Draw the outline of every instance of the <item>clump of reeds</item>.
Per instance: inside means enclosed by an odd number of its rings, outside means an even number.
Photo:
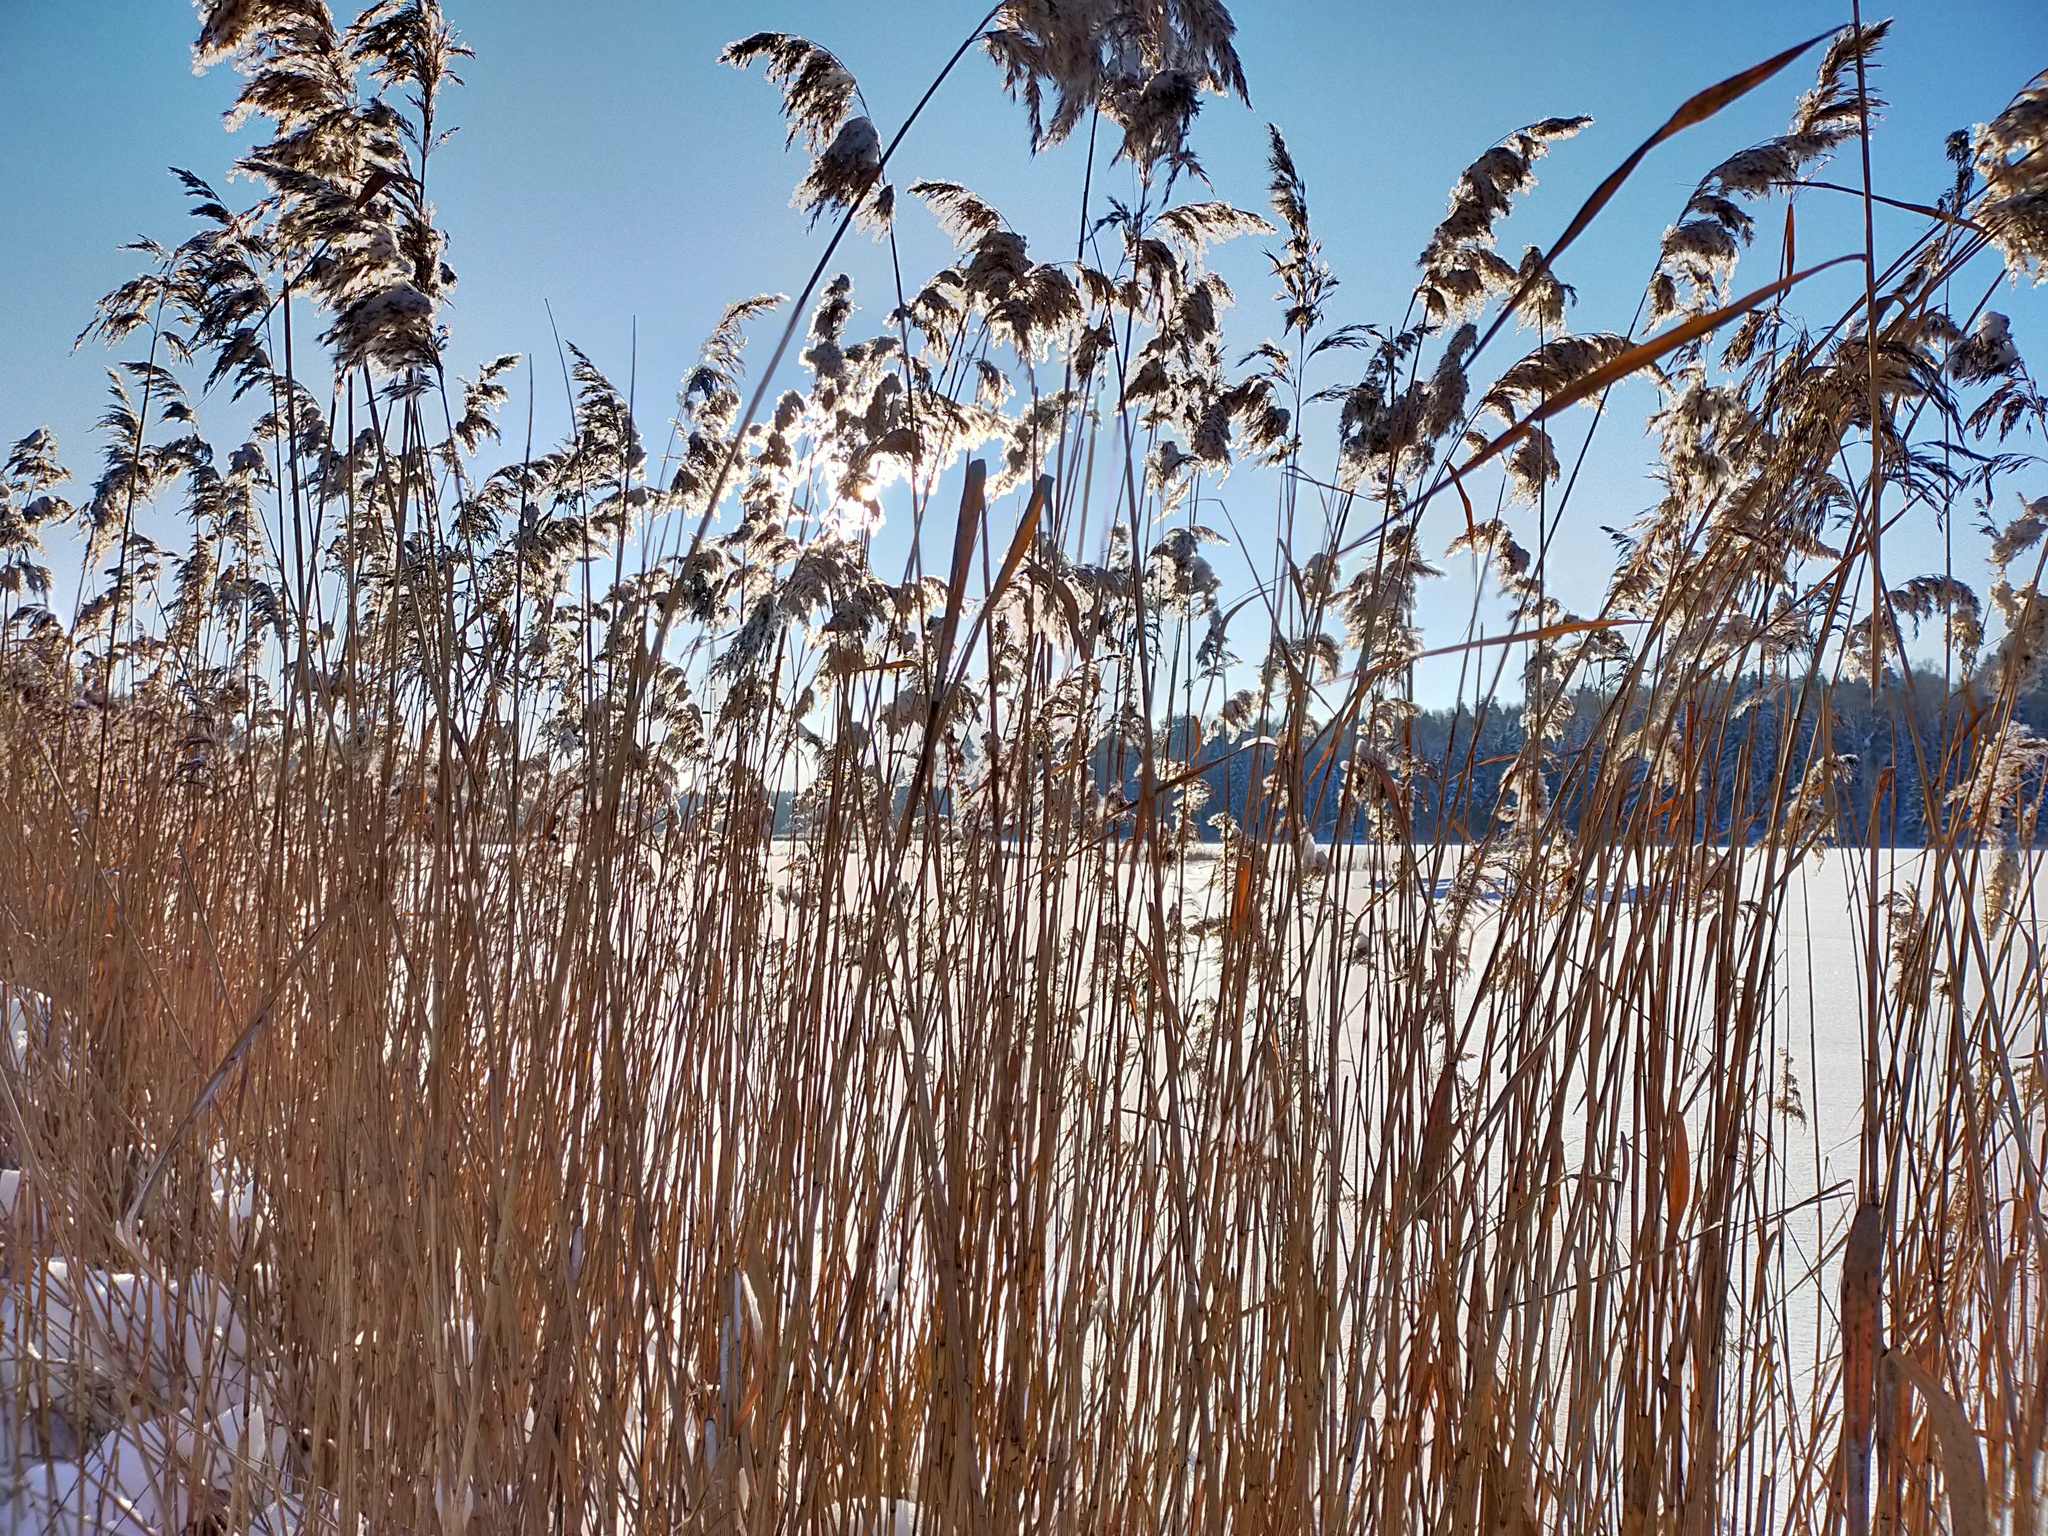
[[[427,188],[459,43],[431,0],[381,0],[344,27],[320,0],[215,0],[198,55],[243,70],[253,207],[189,178],[198,231],[101,304],[93,334],[120,347],[102,474],[75,506],[46,433],[7,460],[0,618],[0,964],[51,1001],[42,1043],[7,1063],[4,1135],[22,1176],[9,1283],[53,1259],[226,1288],[284,1435],[267,1476],[307,1526],[385,1530],[1453,1530],[2040,1529],[2048,1426],[2048,1099],[2030,863],[2044,753],[2022,717],[2042,661],[2041,503],[2000,520],[1991,584],[1885,570],[1881,530],[2038,473],[2017,454],[2044,407],[2000,317],[1946,307],[1969,273],[2038,272],[2048,144],[2039,79],[1974,139],[1903,249],[1847,251],[1869,276],[1843,313],[1805,318],[1789,223],[1777,279],[1735,294],[1759,206],[1868,138],[1876,27],[1851,26],[1687,102],[1659,140],[1818,57],[1788,132],[1709,171],[1649,264],[1651,333],[1572,331],[1564,271],[1618,177],[1545,249],[1503,256],[1496,233],[1576,117],[1509,133],[1460,178],[1398,325],[1344,324],[1301,174],[1273,132],[1269,218],[1192,190],[1196,108],[1245,87],[1221,5],[999,5],[976,32],[1045,143],[1101,119],[1092,169],[1129,176],[1127,201],[1084,200],[1079,252],[1040,248],[967,187],[909,180],[840,60],[805,39],[760,34],[728,54],[766,67],[811,158],[797,200],[838,237],[932,210],[959,251],[863,336],[829,249],[803,295],[733,304],[683,384],[660,457],[612,380],[573,352],[574,429],[555,447],[510,449],[498,423],[517,358],[456,377],[434,319],[454,274]],[[1575,405],[1652,371],[1661,481],[1594,614],[1551,594]],[[1860,874],[1861,1082],[1801,1082],[1799,874],[1832,842]],[[1439,647],[1462,648],[1485,712],[1518,714],[1504,763],[1482,763],[1478,721],[1430,756],[1408,669]],[[1510,636],[1423,636],[1413,616],[1432,558],[1483,559],[1515,612]],[[1209,245],[1271,241],[1284,329],[1236,365]],[[192,1454],[165,1473],[204,1518],[246,1529],[254,1495]],[[1821,1187],[1808,1109],[1824,1092],[1856,1103],[1855,1172]],[[1956,672],[1929,701],[1899,626],[1940,618]],[[123,1434],[162,1407],[111,1369],[90,1427]],[[1275,496],[1272,539],[1249,543],[1202,520],[1227,497]],[[81,560],[81,601],[64,612],[38,548],[61,530]],[[1839,730],[1858,689],[1889,750],[1882,780]],[[885,514],[917,529],[906,570],[875,570],[868,535]],[[1909,797],[1926,842],[1909,877],[1878,846]],[[223,396],[253,409],[246,443],[209,442],[196,423]],[[1203,549],[1228,539],[1258,575],[1233,595]],[[1336,462],[1305,463],[1303,417],[1329,411]],[[780,336],[750,385],[748,333]]]

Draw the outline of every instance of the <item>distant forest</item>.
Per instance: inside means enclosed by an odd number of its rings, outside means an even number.
[[[1950,798],[1968,781],[1977,756],[2007,724],[2006,758],[2030,763],[2021,776],[2020,815],[2010,826],[2024,844],[2033,844],[2048,782],[2048,741],[2038,756],[2025,753],[2024,737],[2048,738],[2048,679],[2017,698],[2006,722],[1979,686],[1950,684],[1939,672],[1915,668],[1909,683],[1892,673],[1873,707],[1868,684],[1841,680],[1803,693],[1797,682],[1742,680],[1694,700],[1693,715],[1716,739],[1699,750],[1700,775],[1689,828],[1682,819],[1666,824],[1670,837],[1754,842],[1772,822],[1771,799],[1781,779],[1789,795],[1807,774],[1824,710],[1828,732],[1821,749],[1845,760],[1834,779],[1834,842],[1922,847],[1944,818],[1955,827],[1968,811]],[[1420,711],[1413,720],[1401,782],[1414,841],[1475,841],[1502,815],[1510,775],[1526,741],[1520,700],[1509,699],[1477,714],[1471,707]],[[1158,732],[1165,758],[1197,767],[1207,799],[1192,815],[1199,840],[1219,841],[1222,817],[1243,826],[1256,776],[1272,769],[1275,748],[1257,725],[1233,732],[1200,731],[1189,717],[1177,717]],[[1597,760],[1613,693],[1588,686],[1575,693],[1564,733],[1546,754],[1546,782],[1564,825],[1578,830],[1588,769]],[[1355,736],[1327,728],[1304,743],[1306,803],[1317,807],[1312,832],[1318,842],[1358,841],[1374,836],[1356,805],[1340,827],[1340,775],[1357,753]],[[1119,784],[1124,805],[1135,805],[1141,792],[1135,753],[1097,746],[1095,784]],[[777,836],[797,830],[802,796],[786,790],[773,795]],[[1641,795],[1648,771],[1638,766],[1634,794]],[[1661,798],[1678,800],[1669,784],[1652,787]],[[971,739],[960,744],[965,760],[977,755]]]
[[[1798,683],[1744,681],[1728,684],[1722,697],[1697,699],[1694,713],[1715,738],[1694,748],[1700,767],[1690,827],[1671,826],[1672,835],[1751,841],[1771,824],[1774,786],[1796,788],[1808,768],[1824,711],[1827,730],[1821,749],[1852,760],[1836,778],[1836,837],[1842,842],[1921,846],[1940,825],[1966,814],[1950,797],[1970,776],[1972,762],[2000,725],[1996,703],[1971,685],[1951,687],[1939,672],[1916,669],[1909,681],[1891,674],[1874,702],[1865,682],[1840,682],[1802,694]],[[1505,783],[1526,741],[1519,703],[1511,700],[1475,715],[1473,708],[1422,711],[1413,721],[1406,786],[1412,837],[1466,842],[1482,836],[1501,811]],[[1613,694],[1587,687],[1576,694],[1566,733],[1548,756],[1567,767],[1545,776],[1563,821],[1576,830],[1583,807],[1583,783],[1601,737]],[[1254,776],[1271,766],[1270,748],[1245,748],[1256,732],[1207,741],[1201,757],[1215,765],[1200,776],[1212,795],[1208,815],[1220,808],[1241,822]],[[1339,827],[1338,774],[1353,755],[1353,740],[1327,734],[1310,749],[1309,803],[1321,806],[1313,831],[1318,841],[1352,841],[1364,833],[1362,816]],[[2048,686],[2038,685],[2014,702],[2010,724],[2048,737]],[[2019,829],[2026,836],[2037,823],[2045,779],[2038,761],[2026,772]],[[1639,768],[1636,793],[1641,794],[1648,772]]]

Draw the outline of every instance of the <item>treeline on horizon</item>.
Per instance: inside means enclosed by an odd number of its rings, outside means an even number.
[[[1781,783],[1788,796],[1815,764],[1821,709],[1827,716],[1821,751],[1835,760],[1831,841],[1846,846],[1924,847],[1941,836],[1944,815],[1959,829],[1967,822],[1957,802],[1971,781],[1983,715],[1997,707],[1977,687],[1917,666],[1906,678],[1890,672],[1874,706],[1868,684],[1844,679],[1823,692],[1789,679],[1740,678],[1723,682],[1692,711],[1715,737],[1701,781],[1682,794],[1640,764],[1620,813],[1632,817],[1646,789],[1669,802],[1667,825],[1672,838],[1762,842],[1773,824],[1773,797]],[[1510,815],[1511,775],[1526,746],[1521,704],[1511,700],[1417,710],[1412,721],[1400,791],[1410,838],[1417,843],[1481,841]],[[1176,759],[1190,764],[1191,785],[1173,785],[1166,795],[1183,838],[1216,844],[1247,823],[1257,776],[1272,769],[1275,747],[1258,726],[1210,735],[1190,716],[1162,723],[1160,735]],[[1319,843],[1374,841],[1377,836],[1356,800],[1339,793],[1343,771],[1363,756],[1357,731],[1324,729],[1305,751],[1306,803],[1316,808],[1310,834]],[[1589,686],[1576,691],[1549,780],[1557,815],[1575,836],[1581,831],[1587,800],[1587,762],[1601,758],[1616,691]],[[1106,785],[1128,831],[1143,791],[1136,765],[1117,766],[1112,747],[1095,753],[1094,779]],[[2022,770],[2019,809],[2006,835],[2021,847],[2034,846],[2048,773],[2039,765]],[[2048,738],[2048,687],[2037,686],[2013,700],[2009,723]],[[799,829],[808,795],[785,789],[774,796],[777,836]],[[961,743],[963,758],[976,755],[972,740]]]
[[[1824,694],[1793,679],[1728,679],[1692,710],[1713,739],[1699,783],[1684,787],[1650,783],[1650,770],[1639,764],[1622,815],[1633,816],[1637,797],[1667,798],[1670,836],[1762,842],[1772,825],[1774,789],[1799,785],[1819,749],[1843,761],[1834,778],[1833,842],[1922,847],[1940,835],[1943,816],[1961,825],[1960,808],[1951,800],[1972,778],[1971,723],[1994,705],[1968,684],[1957,685],[1933,669],[1915,668],[1907,679],[1890,673],[1874,704],[1868,684],[1844,679]],[[1419,710],[1413,721],[1406,788],[1410,834],[1416,842],[1479,842],[1506,816],[1511,772],[1526,746],[1522,713],[1516,702]],[[1614,692],[1589,686],[1577,690],[1550,780],[1558,817],[1577,835],[1586,809],[1588,756],[1598,760],[1610,735],[1600,724],[1614,706]],[[1241,823],[1256,774],[1272,760],[1254,731],[1206,743],[1202,779],[1214,808]],[[1358,745],[1348,730],[1319,743],[1309,802],[1319,807],[1312,834],[1319,843],[1371,840],[1356,813],[1340,817],[1337,779]],[[2048,776],[2038,767],[2028,770],[2013,831],[2023,847],[2033,844]],[[2048,736],[2048,688],[2036,687],[2014,701],[2011,723]],[[1212,819],[1200,829],[1204,841],[1220,838],[1223,825]]]

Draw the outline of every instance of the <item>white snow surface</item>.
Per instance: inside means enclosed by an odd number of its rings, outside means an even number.
[[[0,1278],[0,1536],[179,1536],[196,1525],[224,1529],[230,1509],[253,1510],[242,1529],[254,1536],[340,1535],[340,1522],[329,1501],[309,1496],[294,1468],[293,1436],[275,1413],[271,1383],[249,1358],[249,1338],[226,1285],[205,1273],[169,1276],[138,1255],[133,1269],[75,1265],[60,1254],[37,1255],[32,1242],[9,1241],[7,1270]],[[0,1070],[11,1093],[32,1099],[40,1067],[63,1055],[61,1014],[40,994],[0,980]],[[0,1170],[0,1220],[18,1237],[33,1225],[32,1175],[20,1169]],[[218,1175],[214,1196],[233,1239],[239,1242],[256,1221],[252,1191],[244,1178]]]

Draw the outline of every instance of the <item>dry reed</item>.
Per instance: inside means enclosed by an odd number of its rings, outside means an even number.
[[[1665,136],[1820,56],[1788,133],[1712,169],[1662,244],[1642,333],[1572,335],[1554,249],[1508,260],[1494,232],[1574,118],[1510,134],[1461,178],[1399,327],[1339,327],[1303,180],[1274,132],[1273,220],[1189,196],[1196,106],[1244,85],[1219,4],[1001,4],[978,33],[1047,142],[1100,118],[1139,195],[1053,261],[965,187],[917,183],[961,251],[861,340],[843,279],[789,305],[807,384],[743,404],[743,336],[785,301],[735,304],[686,383],[658,463],[617,388],[577,353],[573,434],[488,467],[515,358],[461,381],[444,371],[434,313],[452,278],[426,192],[442,101],[463,51],[430,0],[383,0],[343,28],[319,0],[214,0],[200,56],[241,67],[261,201],[239,211],[192,179],[199,231],[102,304],[94,331],[122,347],[102,478],[75,508],[42,434],[6,465],[0,964],[53,1003],[7,1063],[6,1138],[23,1175],[6,1251],[18,1289],[48,1261],[156,1273],[188,1309],[204,1274],[233,1297],[283,1442],[258,1475],[171,1458],[191,1529],[233,1529],[287,1487],[308,1528],[392,1530],[1188,1530],[2042,1531],[2048,1437],[2048,1080],[2030,856],[2044,753],[2020,717],[2040,667],[2040,504],[2004,522],[1985,600],[1950,572],[1898,582],[1879,563],[1889,504],[1950,515],[2010,475],[2044,408],[1999,316],[1949,311],[1946,294],[2040,268],[2048,77],[1980,132],[1903,250],[1865,249],[1870,290],[1843,314],[1801,319],[1793,281],[1730,301],[1755,206],[1868,136],[1865,66],[1883,28],[1847,28],[1689,103]],[[1481,793],[1474,733],[1429,758],[1407,693],[1426,509],[1464,500],[1468,549],[1515,606],[1515,643],[1453,642],[1522,723],[1496,796]],[[1802,872],[1843,841],[1867,925],[1856,1176],[1821,1188],[1799,1073]],[[1605,607],[1573,614],[1550,594],[1569,404],[1655,367],[1661,499],[1623,541]],[[766,64],[813,159],[798,200],[838,230],[899,219],[894,158],[837,58],[805,40],[764,34],[728,56]],[[17,1406],[95,1434],[131,1431],[191,1384],[114,1373],[50,1386],[71,1353],[15,1342]],[[1270,238],[1286,329],[1232,369],[1208,244]],[[1230,468],[1280,497],[1254,591],[1226,593],[1196,518]],[[1955,703],[1920,709],[1898,624],[1941,618]],[[1859,688],[1895,744],[1884,784],[1862,783],[1835,708]],[[191,429],[195,387],[254,403],[249,442],[221,453]],[[37,538],[67,527],[83,552],[82,602],[52,611]],[[919,530],[900,578],[868,564],[884,504]],[[1927,833],[1910,871],[1876,843],[1909,787]],[[1306,465],[1298,423],[1329,410],[1337,460]],[[1528,356],[1481,371],[1510,316],[1538,332]],[[1264,653],[1233,691],[1230,647]]]

